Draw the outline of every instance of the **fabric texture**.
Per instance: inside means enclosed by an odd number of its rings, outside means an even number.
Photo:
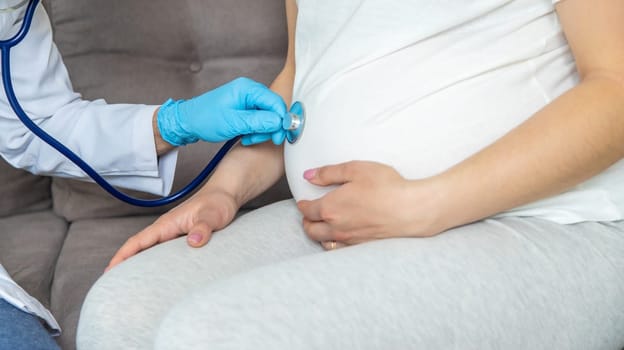
[[[37,211],[50,208],[51,204],[51,192],[50,188],[51,180],[47,177],[35,176],[23,170],[15,169],[0,158],[0,194],[0,217],[3,217]]]
[[[306,108],[306,124],[304,132],[295,144],[285,144],[286,174],[295,199],[316,198],[333,189],[313,186],[302,177],[304,171],[320,166],[355,160],[377,161],[391,166],[408,179],[426,178],[443,172],[491,144],[578,83],[574,59],[564,36],[551,0],[483,0],[479,1],[399,0],[299,0],[295,44],[296,74],[292,99],[302,101]],[[504,212],[500,216],[523,216],[538,217],[560,223],[588,221],[614,221],[624,219],[624,159],[593,178],[563,193]]]
[[[55,342],[47,331],[36,317],[16,308],[4,300],[0,299],[0,325],[4,325],[0,329],[0,349],[23,350],[60,350],[59,346]]]
[[[104,269],[116,251],[127,239],[131,235],[137,232],[155,220],[154,216],[98,219],[83,220],[72,223],[68,230],[61,253],[55,265],[54,282],[50,289],[50,309],[59,323],[63,326],[63,334],[58,340],[63,349],[75,349],[76,328],[80,311],[81,302],[94,282],[103,274]]]
[[[431,238],[387,239],[326,252],[302,233],[301,217],[293,201],[285,201],[248,213],[215,235],[206,247],[193,250],[181,239],[160,245],[134,257],[105,274],[90,291],[82,311],[78,337],[78,349],[203,349],[209,343],[211,349],[451,349],[619,349],[624,343],[624,222],[563,225],[535,218],[499,218],[460,227]]]
[[[63,245],[67,229],[67,223],[49,211],[38,212],[12,216],[0,219],[0,270],[4,267],[16,283],[27,292],[30,296],[11,286],[12,281],[8,283],[7,287],[0,287],[0,298],[11,300],[22,305],[26,305],[31,312],[39,312],[40,317],[49,317],[45,311],[39,311],[39,304],[31,299],[30,295],[44,306],[50,308],[50,287],[53,282],[55,265],[60,251]],[[53,320],[49,320],[52,326],[58,327]]]
[[[34,317],[41,320],[49,330],[51,335],[58,336],[61,330],[58,324],[51,313],[37,300],[31,296],[12,280],[4,268],[0,264],[0,300],[4,301],[13,307],[33,316]],[[3,329],[0,332],[10,332],[10,325],[1,323],[0,325]]]

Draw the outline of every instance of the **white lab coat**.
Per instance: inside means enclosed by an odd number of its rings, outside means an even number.
[[[45,9],[39,4],[30,31],[23,41],[11,50],[11,67],[14,90],[25,111],[37,124],[84,159],[114,185],[162,195],[169,192],[173,181],[177,152],[158,158],[155,151],[152,123],[152,117],[157,106],[122,104],[107,104],[104,100],[84,101],[73,89],[65,66],[52,38],[51,26]],[[86,179],[85,174],[72,163],[48,145],[37,138],[23,126],[9,106],[3,90],[0,94],[0,155],[13,166],[38,174]],[[12,281],[0,264],[0,297],[14,305],[45,319],[52,328],[58,330],[58,325],[49,312]],[[0,0],[0,38],[7,39],[19,30],[26,7],[22,0]],[[11,6],[17,7],[16,11],[1,11]]]

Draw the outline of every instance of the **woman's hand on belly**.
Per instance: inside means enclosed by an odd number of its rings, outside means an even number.
[[[408,236],[415,237],[432,236],[442,231],[437,219],[439,216],[436,209],[440,207],[436,204],[439,200],[434,183],[427,180],[407,180],[391,167],[380,163],[361,161],[353,161],[305,171],[304,177],[314,185],[323,186],[339,185],[338,187],[317,200],[300,200],[297,206],[304,216],[303,223],[305,231],[310,238],[320,242],[327,248],[334,248],[338,246],[355,244],[377,239]]]

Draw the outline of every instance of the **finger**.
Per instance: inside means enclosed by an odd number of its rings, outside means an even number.
[[[320,242],[328,241],[332,241],[336,240],[332,232],[331,226],[325,222],[321,221],[311,221],[304,218],[303,223],[304,231],[306,232],[307,236],[313,240]]]
[[[352,162],[326,166],[318,168],[306,170],[303,175],[306,180],[313,184],[321,186],[336,185],[340,185],[352,181],[354,176],[354,168],[356,163]]]
[[[273,134],[268,133],[264,133],[262,134],[254,134],[244,135],[241,139],[241,144],[245,146],[248,146],[265,142],[271,139]]]
[[[113,267],[124,261],[130,257],[160,242],[158,236],[147,234],[146,235],[146,231],[141,231],[141,232],[129,238],[115,254],[109,263],[105,271],[107,271]]]
[[[202,222],[195,225],[191,228],[187,237],[187,241],[188,245],[196,248],[204,246],[210,239],[212,234],[212,230],[211,226],[204,222]]]
[[[297,204],[298,208],[303,215],[303,217],[307,220],[315,222],[319,221],[323,221],[324,219],[321,214],[321,199],[315,200],[300,200]]]
[[[321,245],[324,249],[329,251],[346,247],[348,245],[337,241],[324,241],[320,243],[322,244]]]
[[[243,111],[234,111],[233,115],[229,118],[227,120],[230,126],[230,130],[236,135],[231,135],[232,137],[237,135],[256,134],[271,133],[276,132],[282,129],[282,120],[281,116],[273,112],[257,110],[245,110]]]
[[[115,254],[109,262],[108,266],[105,268],[105,272],[124,261],[128,258],[132,256],[141,251],[141,249],[136,236],[133,236],[125,242],[122,246]]]
[[[168,226],[157,221],[153,224],[147,227],[127,240],[115,254],[104,271],[107,271],[132,256],[161,242],[162,237],[166,236],[169,231]],[[180,235],[181,233],[176,234]]]
[[[282,129],[281,129],[276,132],[274,132],[271,136],[272,142],[276,145],[281,145],[284,141],[286,137],[286,132]]]
[[[261,83],[250,80],[247,83],[248,85],[245,102],[246,109],[259,109],[273,112],[281,116],[285,116],[287,111],[286,105],[282,97]]]

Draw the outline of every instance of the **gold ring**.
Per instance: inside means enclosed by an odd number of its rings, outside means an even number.
[[[336,249],[337,245],[337,242],[332,240],[328,242],[329,246],[328,248],[329,250],[333,250]]]

